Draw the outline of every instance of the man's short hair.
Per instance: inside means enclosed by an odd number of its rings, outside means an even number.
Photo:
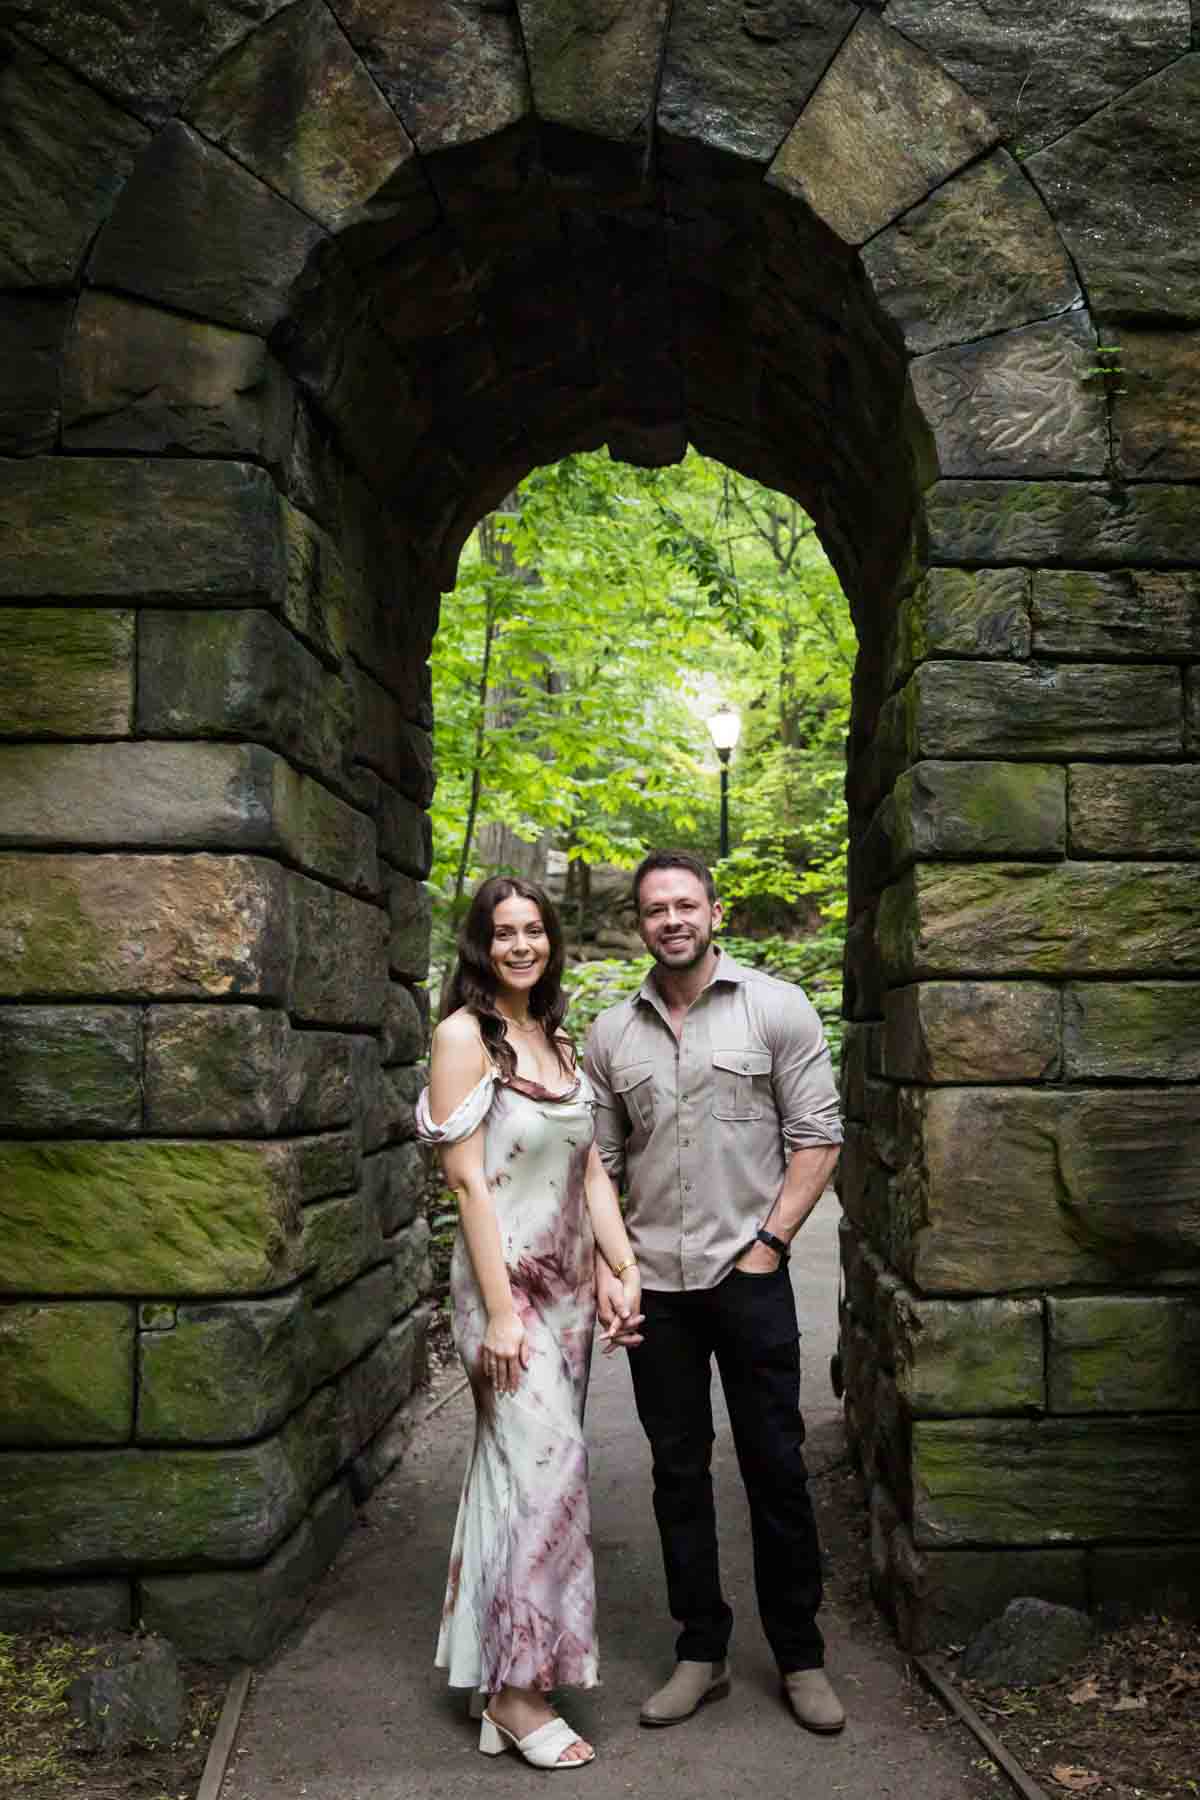
[[[649,853],[638,866],[633,876],[632,891],[635,909],[640,915],[640,888],[646,876],[659,870],[672,869],[683,869],[697,878],[703,885],[710,906],[716,901],[716,887],[711,871],[702,859],[685,850],[657,850]]]

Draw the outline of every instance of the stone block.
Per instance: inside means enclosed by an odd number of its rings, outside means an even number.
[[[1032,580],[1033,647],[1036,655],[1114,661],[1121,659],[1185,659],[1200,654],[1200,574],[1178,571],[1157,573],[1139,569],[1105,573],[1080,570],[1035,571]]]
[[[930,569],[911,595],[900,605],[887,685],[889,689],[908,676],[913,666],[931,656],[980,657],[991,660],[1028,658],[1031,647],[1029,608],[1030,575],[1021,569]]]
[[[415,168],[412,142],[326,7],[313,0],[276,15],[220,63],[188,100],[186,111],[190,124],[326,229],[335,232],[375,213],[386,218],[389,189],[402,201],[407,191],[424,199],[423,218],[430,214],[428,191]]]
[[[1082,1543],[1127,1537],[1151,1543],[1183,1536],[1193,1520],[1200,1419],[1086,1419],[917,1421],[912,1430],[916,1495],[912,1537],[919,1548]]]
[[[32,1133],[136,1131],[141,1125],[142,1099],[139,1078],[141,1021],[136,1009],[99,1006],[7,1006],[0,1008],[0,1116],[6,1130]]]
[[[278,497],[266,469],[237,461],[104,457],[47,457],[0,462],[0,530],[7,544],[2,590],[7,597],[111,598],[127,603],[135,596],[191,605],[269,603],[278,599],[283,575]]]
[[[1036,1686],[1061,1679],[1093,1648],[1096,1628],[1086,1612],[1045,1602],[1029,1595],[1012,1599],[1001,1613],[972,1638],[961,1658],[958,1673],[983,1687]]]
[[[899,1525],[891,1544],[892,1595],[901,1647],[918,1654],[967,1639],[1013,1599],[1029,1595],[1081,1609],[1088,1605],[1088,1552],[1080,1549],[915,1550],[907,1525]]]
[[[539,118],[603,139],[637,145],[648,137],[653,117],[668,7],[665,0],[641,0],[633,6],[595,11],[582,30],[577,8],[560,0],[519,0],[522,33],[529,64],[534,105]]]
[[[88,269],[92,284],[138,295],[194,316],[266,336],[287,311],[291,287],[324,234],[322,228],[229,157],[176,120],[159,131],[152,146],[138,161],[95,245]]]
[[[985,113],[931,57],[867,12],[863,13],[833,59],[819,86],[775,156],[767,179],[786,193],[802,198],[843,241],[856,245],[865,242],[994,143],[998,134]]]
[[[265,1299],[180,1305],[171,1329],[140,1332],[138,1342],[137,1438],[140,1443],[226,1443],[262,1436],[275,1429],[306,1396],[310,1385],[310,1308],[303,1293],[297,1290]]]
[[[1196,535],[1200,506],[1194,486],[1146,483],[1119,490],[1091,482],[1001,482],[986,479],[966,481],[939,480],[927,496],[927,515],[931,560],[936,564],[1004,563],[1107,568],[1139,563],[1151,568],[1200,566],[1200,541]]]
[[[256,1006],[153,1006],[147,1013],[144,1075],[147,1127],[153,1131],[182,1133],[317,1131],[349,1122],[353,1115],[351,1084],[351,1040],[338,1034],[292,1030],[285,1014]]]
[[[1116,1625],[1143,1618],[1149,1613],[1158,1613],[1171,1618],[1200,1619],[1200,1552],[1194,1542],[1180,1542],[1168,1548],[1139,1545],[1127,1547],[1098,1545],[1090,1554],[1092,1603],[1105,1625]]]
[[[1063,1074],[1069,1080],[1102,1080],[1200,1081],[1200,982],[1091,982],[1067,985],[1063,993]]]
[[[1055,320],[1019,327],[975,343],[943,349],[918,358],[911,365],[913,387],[920,409],[934,436],[940,473],[952,477],[1099,475],[1105,470],[1109,450],[1107,405],[1102,385],[1087,378],[1096,361],[1094,330],[1084,315],[1075,311]]]
[[[129,1631],[134,1624],[132,1583],[127,1580],[96,1580],[80,1582],[25,1582],[9,1585],[0,1584],[0,1630],[19,1633],[49,1629],[69,1634],[103,1633]]]
[[[91,1667],[71,1681],[67,1693],[68,1708],[82,1731],[85,1746],[102,1755],[115,1756],[138,1747],[166,1747],[174,1744],[184,1724],[186,1699],[176,1651],[164,1638],[140,1637],[118,1646],[109,1666]]]
[[[115,1571],[260,1563],[300,1523],[311,1495],[333,1477],[337,1452],[331,1394],[317,1394],[277,1435],[243,1447],[214,1449],[147,1449],[136,1455],[117,1450],[14,1452],[0,1459],[0,1489],[6,1522],[5,1573],[38,1575],[85,1573],[101,1565]]]
[[[393,1316],[399,1318],[409,1313],[429,1289],[432,1277],[429,1256],[430,1229],[427,1221],[421,1217],[386,1243],[391,1254],[393,1278]]]
[[[379,786],[379,804],[377,820],[379,854],[408,875],[423,880],[429,875],[432,864],[432,821],[429,813],[394,791],[384,782]]]
[[[1105,329],[1105,341],[1117,347],[1118,355],[1110,360],[1121,369],[1113,400],[1114,438],[1121,468],[1127,477],[1193,480],[1200,474],[1200,377],[1196,374],[1200,355],[1200,333],[1176,331],[1127,331]]]
[[[401,17],[389,0],[337,0],[337,19],[423,155],[456,144],[469,145],[514,125],[527,114],[531,102],[516,10],[408,8]]]
[[[1200,754],[1200,664],[1184,671],[1185,705],[1185,730],[1184,734],[1185,748],[1193,755]]]
[[[322,1569],[328,1566],[354,1527],[356,1518],[355,1507],[348,1482],[343,1479],[335,1482],[315,1498],[309,1517]]]
[[[877,1340],[882,1357],[894,1368],[898,1394],[914,1418],[990,1415],[1042,1410],[1046,1402],[1042,1310],[1040,1300],[991,1298],[967,1300],[921,1299],[897,1284],[884,1309]]]
[[[424,1056],[428,1047],[426,1016],[410,988],[398,982],[389,982],[384,1003],[380,1049],[381,1060],[384,1065],[413,1063]]]
[[[7,355],[0,369],[0,455],[31,455],[54,448],[59,424],[59,366],[63,339],[70,317],[70,303],[60,297],[24,294],[0,296],[0,340],[5,344]]]
[[[314,1382],[323,1382],[340,1372],[384,1336],[393,1319],[394,1278],[390,1263],[370,1270],[333,1295],[318,1302],[312,1309],[309,1371]]]
[[[291,988],[291,1007],[297,1019],[316,1024],[362,1028],[380,1024],[387,977],[388,917],[382,909],[311,880],[294,875],[292,897],[294,955]],[[337,944],[337,956],[329,956],[329,946]]]
[[[375,1210],[381,1233],[389,1238],[415,1218],[421,1197],[429,1180],[429,1169],[426,1153],[415,1140],[380,1151],[363,1159],[364,1187]]]
[[[201,1663],[260,1662],[299,1617],[322,1568],[311,1522],[306,1518],[258,1568],[152,1576],[140,1582],[141,1618],[146,1629],[167,1635],[183,1654]]]
[[[1197,915],[1195,869],[1188,864],[1067,862],[1058,864],[1021,863],[980,865],[920,864],[883,894],[879,905],[878,944],[884,971],[891,986],[921,979],[962,976],[1187,975],[1200,963],[1200,919]]]
[[[1068,13],[1049,8],[1032,15],[1023,0],[996,0],[964,7],[959,0],[890,0],[888,22],[920,44],[980,100],[1021,155],[1056,138],[1189,48],[1187,6],[1177,0],[1083,0]]]
[[[1070,828],[1071,854],[1080,856],[1200,858],[1200,765],[1163,764],[1119,768],[1100,764],[1081,764],[1070,767]]]
[[[1177,171],[1191,167],[1200,151],[1200,59],[1184,55],[1032,158],[1028,166],[1079,269],[1095,317],[1120,319],[1123,324],[1200,321],[1200,251],[1188,230],[1190,199]],[[1178,18],[1178,36],[1186,41],[1186,19]]]
[[[1057,1413],[1186,1412],[1200,1410],[1200,1300],[1194,1295],[1160,1295],[1151,1296],[1101,1295],[1050,1297],[1047,1302],[1047,1380],[1050,1411]]]
[[[5,707],[0,723],[0,737],[119,737],[131,731],[134,681],[134,613],[116,609],[0,607],[0,664],[6,671]]]
[[[4,1367],[5,1404],[0,1420],[0,1445],[124,1444],[130,1439],[134,1405],[133,1314],[129,1305],[115,1302],[20,1302],[0,1305],[0,1362]]]
[[[923,761],[898,777],[889,813],[893,868],[900,869],[913,859],[1017,857],[1061,857],[1066,851],[1067,781],[1063,768],[1045,764],[989,761]]]
[[[767,163],[791,127],[855,18],[854,9],[842,0],[818,0],[801,14],[756,8],[752,14],[735,14],[715,0],[678,0],[671,10],[669,33],[660,86],[658,115],[660,128],[673,139],[689,140],[758,163]]]
[[[305,1208],[302,1221],[302,1260],[309,1273],[311,1296],[317,1300],[354,1280],[370,1265],[381,1262],[386,1254],[381,1236],[379,1213],[367,1184],[372,1158],[364,1164],[364,1190],[320,1201]]]
[[[340,555],[331,538],[304,513],[284,500],[282,504],[287,565],[287,576],[283,598],[283,610],[286,621],[328,666],[339,666],[346,644],[347,624],[346,580]]]
[[[395,1412],[425,1378],[425,1346],[428,1327],[428,1312],[420,1307],[392,1326],[375,1347],[346,1370],[335,1386],[339,1454],[343,1462],[356,1455],[377,1436]]]
[[[876,936],[876,913],[872,910],[865,910],[852,922],[847,933],[844,955],[844,995],[846,1015],[857,1020],[879,1018],[883,1011],[883,973]]]
[[[302,1206],[329,1195],[349,1193],[361,1182],[361,1159],[358,1132],[349,1130],[294,1137],[285,1141],[291,1167],[292,1188]]]
[[[919,355],[1063,313],[1081,298],[1078,280],[1049,214],[1019,167],[1003,149],[959,173],[863,247],[862,260],[877,299],[902,332],[910,354]]]
[[[202,1143],[145,1141],[0,1142],[0,1221],[9,1247],[0,1274],[0,1293],[177,1293],[246,1292],[283,1285],[299,1271],[298,1190],[301,1184],[300,1151],[291,1142],[261,1143],[233,1140]]]
[[[928,1083],[1012,1082],[1052,1080],[1060,1070],[1060,996],[1058,988],[1031,982],[931,981],[891,990],[885,997],[887,1071],[892,1079]]]
[[[890,1241],[879,1247],[921,1293],[947,1296],[1091,1284],[1187,1285],[1200,1269],[1200,1117],[1187,1090],[1142,1088],[1074,1091],[966,1087],[902,1090],[905,1160],[888,1196]]]
[[[281,1001],[287,978],[287,877],[275,863],[256,857],[14,854],[0,858],[0,990],[12,996],[106,994],[121,998],[206,998],[251,994]]]
[[[167,737],[227,736],[261,741],[308,768],[343,793],[353,794],[348,739],[354,728],[353,699],[348,684],[329,670],[289,631],[264,610],[195,612],[145,611],[139,618],[137,730]]]
[[[428,890],[423,884],[403,875],[394,875],[389,884],[389,905],[391,924],[389,951],[389,967],[393,975],[416,981],[424,981],[429,969],[429,948],[432,914],[432,901]]]
[[[400,790],[402,796],[422,808],[428,807],[433,795],[434,779],[431,739],[428,730],[404,719],[398,702],[380,685],[359,669],[352,670],[355,725],[354,756]]]
[[[0,287],[68,287],[75,282],[86,250],[149,138],[148,130],[56,62],[6,35],[0,85],[3,155],[7,176],[0,202]]]
[[[912,754],[926,757],[1007,756],[1026,761],[1073,754],[1142,756],[1179,751],[1182,743],[1182,694],[1177,670],[1168,667],[1120,668],[1088,664],[1037,665],[942,661],[922,663],[910,680],[907,699]]]

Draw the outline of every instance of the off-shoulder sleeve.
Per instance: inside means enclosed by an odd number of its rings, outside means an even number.
[[[417,1135],[423,1142],[439,1145],[457,1143],[470,1136],[478,1127],[490,1109],[496,1078],[495,1073],[489,1069],[441,1125],[434,1122],[429,1110],[428,1087],[422,1090],[417,1101],[415,1112]]]

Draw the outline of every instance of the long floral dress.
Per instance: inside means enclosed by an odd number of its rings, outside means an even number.
[[[483,1122],[485,1166],[517,1313],[525,1329],[530,1359],[514,1394],[498,1394],[479,1371],[487,1314],[461,1232],[453,1254],[450,1285],[455,1343],[473,1388],[477,1431],[456,1521],[436,1665],[448,1671],[449,1685],[495,1691],[504,1684],[541,1689],[597,1685],[594,1597],[586,1450],[582,1427],[594,1329],[594,1249],[583,1180],[593,1132],[592,1093],[582,1073],[568,1092],[558,1096],[533,1082],[489,1073],[440,1127],[432,1122],[425,1093],[417,1105],[418,1130],[425,1141],[443,1145],[462,1141]]]

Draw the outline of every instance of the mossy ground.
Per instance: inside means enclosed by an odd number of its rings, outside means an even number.
[[[190,1800],[196,1793],[229,1678],[222,1670],[182,1663],[188,1710],[183,1730],[175,1745],[135,1749],[117,1757],[93,1755],[86,1749],[81,1729],[70,1714],[66,1696],[72,1679],[106,1662],[116,1644],[111,1637],[34,1632],[18,1634],[0,1633],[0,1792],[14,1800]]]

